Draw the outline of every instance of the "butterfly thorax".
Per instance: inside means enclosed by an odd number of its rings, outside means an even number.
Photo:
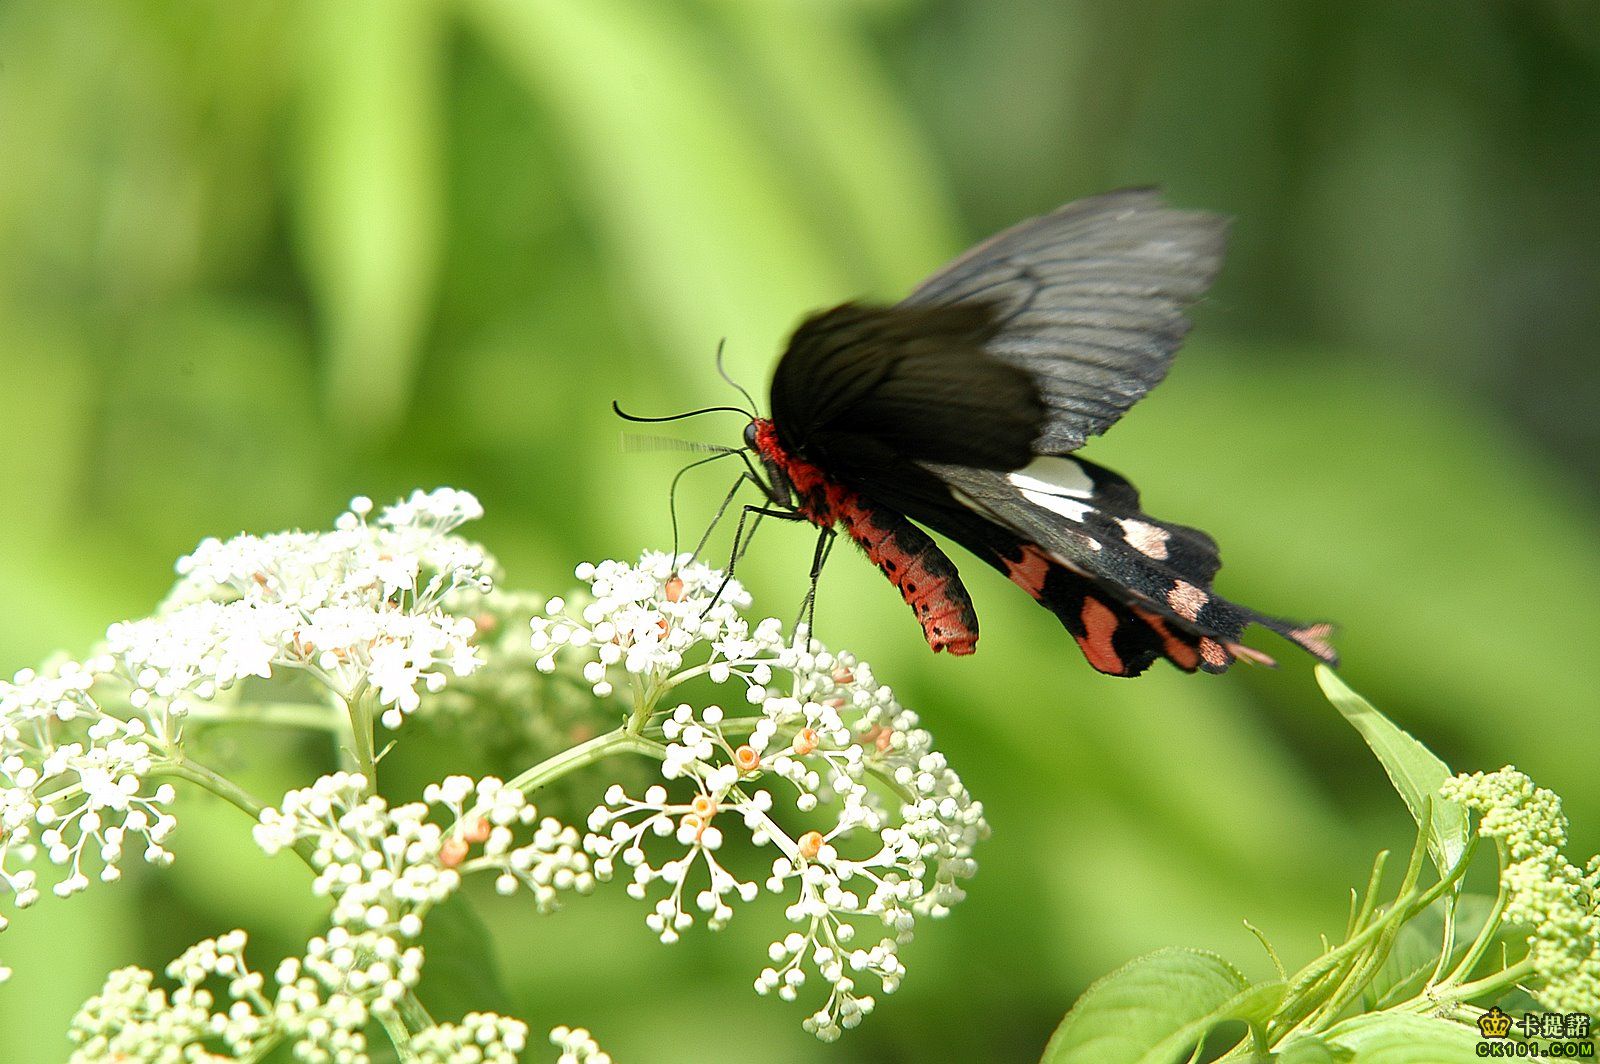
[[[750,437],[773,482],[767,489],[775,502],[787,503],[791,494],[795,510],[820,528],[840,527],[899,590],[916,615],[931,648],[958,654],[972,654],[979,634],[974,608],[953,564],[924,532],[902,515],[876,503],[850,487],[829,477],[817,466],[789,452],[780,442],[775,425],[768,419],[755,419]]]
[[[751,423],[752,432],[747,434],[767,471],[770,483],[766,487],[773,501],[786,505],[793,504],[809,520],[820,527],[831,527],[838,519],[830,500],[830,487],[841,502],[849,490],[834,483],[815,465],[790,452],[779,439],[776,427],[770,419],[758,418]]]

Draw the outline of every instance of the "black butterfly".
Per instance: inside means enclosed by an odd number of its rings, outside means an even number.
[[[971,654],[979,637],[976,614],[954,565],[918,524],[948,537],[1004,573],[1060,619],[1096,670],[1113,675],[1136,676],[1160,656],[1186,671],[1222,672],[1238,657],[1271,662],[1238,642],[1247,625],[1264,624],[1328,663],[1336,662],[1328,624],[1297,624],[1229,602],[1210,590],[1220,563],[1216,542],[1200,530],[1155,519],[1142,512],[1136,488],[1111,471],[1070,454],[1105,429],[1161,380],[1189,325],[1182,309],[1205,291],[1221,266],[1228,222],[1217,215],[1166,208],[1155,190],[1134,188],[1086,199],[1010,228],[958,257],[893,307],[848,303],[807,318],[793,335],[771,381],[771,419],[754,418],[744,436],[768,472],[762,488],[772,505],[745,511],[813,522],[821,528],[813,581],[837,526],[858,543],[912,605],[932,650]]]

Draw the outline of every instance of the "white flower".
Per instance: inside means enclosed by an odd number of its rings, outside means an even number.
[[[291,532],[206,540],[177,564],[181,580],[155,617],[111,626],[106,643],[149,705],[173,705],[180,716],[189,699],[208,700],[248,676],[271,677],[280,669],[306,670],[347,700],[367,688],[376,690],[385,726],[394,727],[451,678],[469,674],[481,665],[472,619],[456,614],[491,587],[495,562],[482,548],[449,534],[464,521],[482,514],[471,494],[441,488],[387,508],[373,526],[365,521],[371,500],[357,499],[329,533]]]
[[[557,1064],[612,1064],[612,1058],[600,1048],[598,1043],[585,1028],[569,1028],[565,1026],[559,1026],[550,1031],[550,1043],[562,1050]]]
[[[411,1038],[411,1048],[420,1064],[516,1064],[527,1042],[528,1025],[517,1020],[499,1016],[493,1013],[468,1013],[459,1024],[445,1023],[426,1029]]]
[[[493,778],[451,777],[424,790],[424,801],[391,807],[382,798],[366,794],[366,780],[358,774],[340,773],[320,778],[312,787],[287,793],[280,809],[265,809],[255,830],[256,841],[270,854],[302,843],[310,845],[315,878],[312,891],[333,900],[332,922],[337,926],[391,935],[397,944],[417,938],[425,912],[454,893],[465,875],[480,872],[494,875],[497,889],[505,895],[526,887],[540,912],[556,906],[558,892],[592,890],[593,878],[577,832],[549,818],[538,819],[536,807],[520,792]]]
[[[589,817],[585,847],[594,854],[597,878],[626,874],[630,896],[655,899],[645,923],[664,942],[674,942],[701,914],[713,930],[732,919],[735,901],[752,901],[759,887],[732,874],[717,856],[734,831],[777,851],[766,886],[790,900],[784,912],[792,927],[768,949],[771,963],[754,981],[757,992],[795,1001],[811,972],[821,976],[829,994],[804,1026],[826,1040],[857,1024],[876,1004],[863,985],[869,976],[883,994],[897,990],[905,971],[897,952],[922,916],[941,917],[964,896],[960,883],[975,873],[972,849],[989,831],[981,810],[912,712],[902,707],[863,662],[810,640],[791,644],[775,619],[751,625],[737,612],[745,593],[715,570],[660,554],[645,554],[637,567],[611,561],[577,570],[591,586],[592,599],[552,600],[533,624],[532,648],[547,672],[560,656],[580,660],[585,679],[601,697],[626,683],[636,711],[648,715],[643,735],[661,740],[663,781],[636,798],[614,785]],[[732,696],[700,709],[685,701],[666,711],[655,708],[664,694],[702,676],[709,684],[732,687]],[[857,935],[876,927],[877,941],[857,943]]]
[[[351,933],[336,927],[326,936],[312,939],[303,957],[290,957],[278,965],[271,979],[251,969],[245,960],[246,934],[239,930],[195,944],[167,967],[166,975],[178,984],[171,993],[156,988],[153,973],[133,967],[112,972],[100,993],[87,1001],[74,1018],[68,1035],[76,1047],[70,1064],[89,1064],[110,1060],[174,1062],[222,1059],[259,1059],[279,1044],[289,1043],[296,1060],[370,1064],[365,1031],[374,1018],[392,1013],[420,976],[421,950],[395,950],[391,940],[376,932]],[[526,1042],[526,1025],[487,1013],[471,1013],[458,1024],[444,1024],[417,1032],[412,1041],[418,1060],[428,1064],[513,1064]]]
[[[68,661],[52,674],[20,673],[10,682],[0,681],[0,896],[8,895],[19,909],[31,906],[41,896],[36,861],[40,855],[63,872],[51,890],[64,898],[86,889],[95,878],[108,882],[121,877],[120,864],[130,848],[148,862],[166,865],[173,857],[165,845],[177,823],[168,810],[175,798],[171,785],[150,783],[157,755],[143,719],[121,720],[103,713],[91,692],[107,662],[95,661],[91,667]]]

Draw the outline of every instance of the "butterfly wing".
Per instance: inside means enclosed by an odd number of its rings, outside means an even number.
[[[1097,669],[1116,675],[1134,675],[1160,655],[1184,670],[1224,671],[1238,656],[1270,663],[1265,656],[1242,645],[1240,638],[1251,624],[1268,627],[1329,664],[1337,664],[1327,623],[1307,624],[1265,614],[1222,598],[1211,587],[1221,563],[1215,542],[1203,531],[1152,517],[1143,511],[1136,488],[1116,473],[1075,457],[1043,456],[1021,470],[1005,473],[932,463],[925,468],[947,488],[954,507],[912,505],[925,525],[950,535],[993,564],[1059,616]]]
[[[872,502],[951,537],[1009,576],[1060,617],[1096,669],[1132,676],[1160,656],[1185,669],[1223,670],[1238,656],[1264,657],[1237,642],[1249,624],[1265,624],[1330,662],[1327,625],[1299,625],[1227,602],[1210,589],[1221,560],[1206,533],[1144,515],[1132,484],[1096,465],[1062,457],[1108,427],[1163,378],[1189,324],[1183,309],[1204,292],[1220,267],[1228,223],[1217,215],[1166,208],[1153,189],[1132,189],[1083,200],[1011,228],[956,258],[892,308],[846,304],[808,319],[797,331],[773,376],[772,418],[783,447]]]
[[[894,453],[982,468],[1011,469],[1026,463],[1047,416],[1037,386],[1025,371],[986,352],[999,327],[992,303],[974,302],[918,308],[874,307],[848,303],[810,317],[798,328],[774,374],[771,391],[772,419],[786,449],[819,462],[850,462],[862,437]]]
[[[1048,415],[1031,449],[1039,454],[1061,454],[1081,446],[1088,437],[1102,433],[1163,378],[1190,324],[1183,310],[1208,288],[1222,265],[1228,222],[1220,215],[1166,208],[1155,189],[1127,189],[1071,203],[1049,214],[1022,222],[977,246],[932,275],[898,306],[903,310],[981,303],[992,308],[996,329],[984,348],[990,357],[1025,371],[1039,389]]]

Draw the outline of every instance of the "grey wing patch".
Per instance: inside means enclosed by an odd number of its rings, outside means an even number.
[[[900,306],[936,305],[980,301],[994,304],[1001,327],[985,347],[989,353],[1026,371],[1038,386],[1048,411],[1045,429],[1033,446],[1037,453],[1060,454],[1079,448],[1087,437],[1103,432],[1164,377],[1190,323],[1183,310],[1208,288],[1222,264],[1228,221],[1219,215],[1167,208],[1153,189],[1129,189],[1081,200],[1008,229],[962,255],[921,284]]]

